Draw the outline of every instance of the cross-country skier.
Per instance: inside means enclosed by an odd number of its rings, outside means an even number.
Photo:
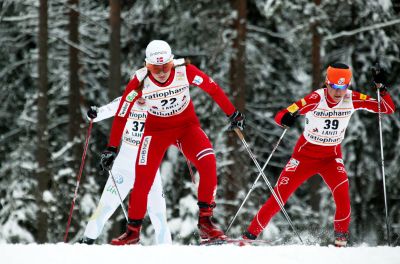
[[[378,112],[378,102],[369,96],[348,89],[351,83],[352,73],[349,67],[342,63],[334,63],[328,67],[325,82],[325,87],[315,91],[281,111],[275,116],[275,120],[278,125],[291,128],[299,114],[305,116],[305,128],[295,147],[291,158],[283,169],[274,189],[281,202],[285,204],[290,195],[305,181],[315,174],[319,174],[331,190],[336,206],[336,211],[334,219],[335,246],[346,246],[349,236],[350,210],[349,185],[348,178],[342,158],[341,146],[350,118],[354,111],[363,109],[374,113]],[[257,213],[243,236],[246,239],[256,239],[272,218],[280,209],[274,197],[271,196]],[[392,114],[396,108],[387,90],[384,71],[377,73],[373,74],[375,85],[379,90],[382,97],[381,106],[381,113]]]
[[[108,147],[102,154],[102,163],[105,168],[111,165],[116,154],[128,113],[139,96],[145,98],[148,108],[148,116],[143,137],[140,146],[139,155],[136,160],[136,179],[130,197],[128,217],[129,221],[126,232],[110,243],[116,245],[135,244],[139,242],[140,231],[145,214],[147,201],[146,197],[153,182],[155,173],[161,162],[165,152],[170,145],[179,144],[183,153],[196,167],[200,176],[198,191],[199,218],[198,225],[200,236],[203,240],[221,239],[225,238],[224,232],[214,225],[211,219],[215,205],[215,197],[217,182],[215,155],[209,139],[201,128],[190,97],[189,86],[194,84],[209,94],[229,118],[231,128],[244,129],[244,115],[236,110],[221,88],[208,76],[193,65],[185,63],[184,59],[174,60],[169,44],[161,40],[154,40],[149,43],[146,49],[145,67],[137,71],[134,78],[129,82],[123,95],[116,115],[113,122]]]
[[[112,167],[111,172],[114,178],[123,201],[131,189],[135,180],[135,160],[138,152],[140,141],[142,137],[147,114],[147,107],[143,98],[139,98],[133,106],[129,114],[128,120],[125,126],[122,138],[122,143],[118,154]],[[91,217],[86,227],[84,237],[79,241],[82,243],[93,244],[100,234],[106,222],[120,205],[120,199],[110,175],[109,176],[96,210]],[[156,244],[172,244],[170,231],[167,224],[166,211],[166,204],[162,189],[161,176],[158,169],[155,173],[155,180],[150,190],[148,197],[147,211],[155,231],[155,240]],[[94,123],[112,117],[116,114],[121,98],[120,96],[110,103],[99,108],[91,107],[87,114],[88,118],[93,119]]]

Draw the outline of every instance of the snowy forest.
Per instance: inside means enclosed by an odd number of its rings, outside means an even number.
[[[352,89],[375,97],[370,67],[378,62],[388,71],[388,89],[396,105],[400,108],[400,0],[231,0],[223,1],[201,0],[0,0],[0,80],[1,84],[0,141],[0,243],[55,243],[63,241],[89,124],[85,115],[89,107],[104,105],[121,95],[133,72],[143,66],[146,45],[152,40],[161,39],[169,43],[176,58],[189,58],[191,62],[213,78],[224,90],[236,107],[246,115],[247,126],[243,132],[260,165],[264,164],[283,131],[274,121],[274,114],[323,85],[326,67],[334,61],[349,64],[353,71]],[[349,178],[352,210],[351,239],[353,244],[385,245],[388,241],[385,216],[384,183],[382,175],[378,115],[358,110],[351,119],[342,148]],[[218,176],[217,205],[214,216],[219,225],[225,230],[258,175],[258,171],[235,133],[227,131],[228,119],[214,101],[200,89],[192,87],[191,96],[203,128],[213,144],[217,159]],[[161,165],[162,182],[167,203],[167,217],[175,245],[197,243],[197,186],[193,183],[184,156],[175,148],[171,146]],[[307,244],[327,244],[333,241],[333,219],[335,208],[331,192],[319,176],[315,176],[300,187],[291,197],[285,207],[295,226]],[[69,231],[69,242],[73,243],[82,237],[87,222],[96,207],[108,175],[99,168],[100,153],[106,148],[112,119],[94,124]],[[382,116],[382,127],[385,162],[385,177],[391,244],[400,245],[400,117],[398,109],[394,114]],[[295,126],[289,129],[264,171],[273,186],[290,156],[295,143],[302,131],[304,120],[301,116]],[[238,238],[271,193],[261,178],[227,235]],[[300,243],[282,214],[277,214],[260,237],[281,244]],[[125,231],[126,219],[119,208],[109,221],[96,243],[105,244]],[[154,244],[153,228],[146,217],[141,239],[144,244]]]

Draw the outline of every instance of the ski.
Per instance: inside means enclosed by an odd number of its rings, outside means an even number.
[[[212,246],[227,245],[246,246],[271,246],[272,242],[271,241],[261,240],[253,240],[238,238],[240,239],[231,238],[228,238],[224,239],[217,239],[202,241],[200,243],[201,246]]]

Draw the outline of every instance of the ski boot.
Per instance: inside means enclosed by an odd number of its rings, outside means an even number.
[[[138,244],[140,240],[140,232],[143,220],[143,219],[139,220],[129,220],[127,225],[127,229],[125,233],[124,233],[120,236],[118,238],[112,239],[111,244],[114,245],[129,245]]]
[[[242,240],[240,240],[239,245],[240,246],[245,246],[250,244],[258,238],[256,237],[258,236],[254,235],[248,231],[245,231],[242,235]]]
[[[227,238],[223,231],[216,226],[212,221],[213,210],[216,206],[216,204],[214,203],[210,204],[202,202],[198,202],[198,205],[200,210],[198,224],[199,233],[201,240],[202,244],[213,241],[215,242],[218,241],[223,241]]]
[[[83,237],[77,241],[79,242],[77,243],[82,244],[93,245],[95,241],[95,239],[87,238],[89,237]]]
[[[334,243],[335,247],[346,247],[349,237],[349,232],[339,232],[335,231],[335,241]]]
[[[255,235],[254,235],[248,231],[247,231],[243,233],[242,238],[246,240],[256,240],[257,236]]]

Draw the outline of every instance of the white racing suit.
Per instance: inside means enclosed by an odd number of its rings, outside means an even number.
[[[136,102],[132,109],[124,130],[122,143],[118,154],[114,162],[111,172],[115,180],[122,199],[123,201],[133,186],[135,178],[135,163],[144,126],[145,120],[147,116],[147,108]],[[171,236],[166,217],[166,205],[162,187],[160,172],[158,168],[155,179],[148,196],[148,200],[147,211],[155,231],[155,240],[156,244],[172,244]],[[109,177],[103,191],[97,208],[89,220],[85,230],[84,236],[91,239],[97,239],[101,232],[106,222],[120,205],[120,200],[111,177]],[[108,104],[99,108],[97,117],[92,122],[97,122],[114,116],[120,103],[121,96]]]

